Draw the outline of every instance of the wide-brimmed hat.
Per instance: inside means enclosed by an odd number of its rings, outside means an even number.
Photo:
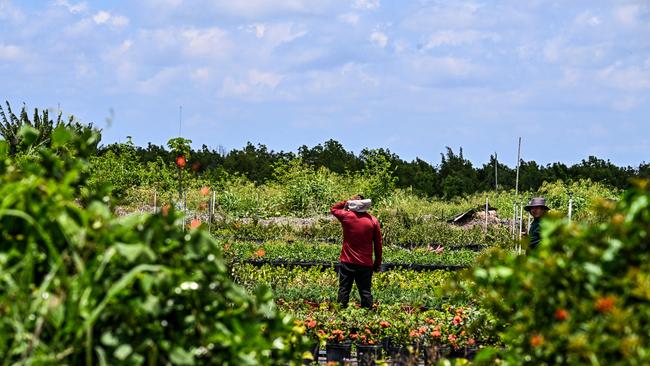
[[[528,205],[524,206],[524,210],[528,212],[534,207],[541,207],[547,210],[549,210],[549,208],[546,204],[545,198],[538,197],[536,198],[532,198]]]

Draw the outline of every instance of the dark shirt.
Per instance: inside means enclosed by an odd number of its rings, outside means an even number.
[[[341,222],[343,230],[343,244],[340,259],[341,262],[361,265],[371,267],[380,267],[382,260],[382,240],[380,226],[378,220],[370,214],[351,211],[344,209],[346,200],[335,204],[331,208],[331,213]],[[374,249],[375,258],[373,262],[373,247]]]
[[[540,224],[541,218],[535,218],[531,224],[528,235],[529,235],[529,249],[535,249],[539,244],[541,240],[540,233]]]

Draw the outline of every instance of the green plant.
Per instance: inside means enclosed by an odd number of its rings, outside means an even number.
[[[597,207],[597,213],[608,220],[597,224],[568,222],[560,218],[545,220],[542,229],[542,242],[539,248],[526,257],[502,251],[496,251],[481,261],[472,272],[470,277],[477,285],[465,287],[475,294],[478,301],[501,321],[503,326],[502,339],[506,347],[502,353],[504,364],[613,364],[642,365],[650,363],[650,356],[646,350],[650,347],[650,337],[647,330],[650,326],[650,256],[648,236],[650,229],[650,185],[648,181],[638,181],[635,188],[626,192],[618,202],[603,199]]]
[[[234,365],[287,364],[300,361],[305,339],[290,317],[278,312],[269,290],[261,286],[249,294],[233,283],[216,242],[203,230],[183,231],[178,224],[180,218],[173,208],[163,209],[158,215],[135,215],[123,218],[115,218],[106,204],[110,199],[104,190],[89,189],[86,185],[88,159],[96,143],[97,134],[77,134],[74,130],[63,127],[52,134],[51,148],[33,146],[26,150],[31,154],[15,158],[9,157],[7,143],[0,142],[0,305],[0,364],[130,364],[211,364]],[[33,129],[22,128],[23,142],[35,142]]]

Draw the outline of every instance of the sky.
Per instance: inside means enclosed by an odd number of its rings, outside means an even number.
[[[500,161],[512,167],[516,164],[518,136],[522,138],[521,158],[544,164],[559,162],[574,164],[593,155],[624,167],[650,161],[650,0],[492,0],[486,1],[372,0],[140,0],[136,1],[0,0],[0,97],[17,110],[21,107],[58,110],[103,129],[102,143],[126,142],[129,135],[136,145],[162,144],[179,135],[192,140],[194,147],[241,149],[249,142],[263,144],[270,150],[296,152],[301,145],[311,147],[333,138],[356,155],[364,148],[385,148],[409,161],[418,157],[437,166],[448,146],[481,167],[496,152]]]

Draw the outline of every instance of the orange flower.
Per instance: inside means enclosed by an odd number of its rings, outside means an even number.
[[[462,321],[462,317],[458,315],[456,315],[453,319],[453,325],[459,325]]]
[[[410,338],[411,337],[415,337],[417,336],[417,332],[415,330],[411,330],[409,333]]]
[[[434,329],[436,330],[432,331],[431,335],[432,337],[436,337],[436,338],[441,336],[441,331],[440,333],[439,329]]]
[[[200,193],[202,196],[206,196],[209,195],[210,191],[210,188],[206,186],[200,189]]]
[[[469,338],[467,342],[468,345],[470,346],[474,346],[475,344],[476,343],[474,338]]]
[[[556,320],[562,321],[567,320],[569,315],[567,311],[568,310],[566,310],[562,308],[557,308],[559,309],[556,309],[554,316]]]
[[[307,327],[312,328],[314,328],[317,324],[317,322],[316,321],[312,319],[308,319],[308,321],[306,323]]]
[[[166,204],[162,206],[161,211],[162,215],[166,217],[169,213],[169,211],[171,207],[169,204]]]
[[[185,157],[182,155],[181,155],[177,157],[175,163],[176,161],[176,165],[180,168],[184,168],[185,167],[187,162]]]
[[[386,328],[390,326],[390,323],[386,321],[380,321],[379,325],[383,328]]]
[[[449,334],[448,339],[451,343],[453,343],[457,340],[457,336],[453,334]]]
[[[538,334],[534,334],[530,339],[530,345],[533,347],[538,347],[544,344],[545,340],[543,336]]]
[[[594,306],[597,311],[601,313],[607,313],[612,311],[615,305],[615,298],[612,296],[608,296],[606,297],[602,297],[597,299]]]
[[[201,220],[197,219],[193,219],[190,223],[190,228],[194,229],[198,228],[201,224]]]
[[[259,249],[254,252],[255,256],[259,257],[263,257],[265,254],[266,253],[264,249],[262,248]]]
[[[223,247],[224,251],[228,251],[231,246],[231,244],[229,243],[225,243]]]

